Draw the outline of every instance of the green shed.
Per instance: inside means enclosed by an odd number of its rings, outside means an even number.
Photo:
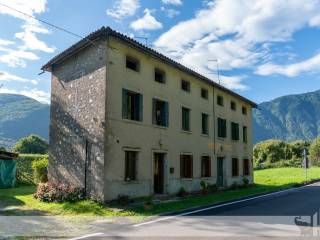
[[[0,151],[0,188],[11,188],[15,186],[16,182],[16,162],[15,160],[18,156],[18,154],[8,152],[4,151]]]

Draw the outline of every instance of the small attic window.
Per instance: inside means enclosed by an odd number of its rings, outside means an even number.
[[[165,83],[166,81],[165,76],[165,72],[163,70],[156,68],[155,69],[155,73],[154,71],[155,75],[155,81],[161,83]]]
[[[126,68],[133,70],[137,72],[139,72],[140,68],[140,64],[139,60],[135,58],[130,56],[126,56]]]

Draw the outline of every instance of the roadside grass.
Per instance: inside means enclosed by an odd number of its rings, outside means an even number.
[[[254,175],[255,181],[255,185],[248,188],[242,188],[214,193],[202,196],[191,195],[181,200],[161,203],[155,205],[150,211],[145,211],[143,206],[129,207],[125,208],[118,206],[106,206],[87,200],[71,203],[45,203],[34,199],[32,194],[35,190],[35,186],[22,186],[18,188],[8,189],[0,189],[0,208],[7,207],[12,207],[13,209],[0,212],[0,215],[70,215],[93,216],[125,216],[146,217],[154,215],[163,214],[184,209],[212,204],[220,203],[226,201],[234,200],[250,196],[291,188],[306,181],[305,170],[300,168],[272,168],[274,169],[256,170]],[[308,171],[307,181],[311,181],[320,179],[320,168],[310,168]]]

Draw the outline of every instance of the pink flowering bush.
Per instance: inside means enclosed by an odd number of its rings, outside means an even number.
[[[38,184],[36,193],[34,194],[34,198],[44,202],[73,202],[78,201],[84,199],[84,192],[82,188],[76,187],[70,185],[60,184],[59,185],[51,183],[42,183]]]

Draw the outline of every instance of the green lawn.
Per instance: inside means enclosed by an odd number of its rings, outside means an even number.
[[[305,182],[305,173],[303,169],[293,168],[280,168],[274,169],[259,170],[255,171],[255,181],[256,185],[253,187],[214,193],[204,196],[191,196],[178,201],[159,204],[155,205],[151,211],[145,212],[143,206],[134,207],[123,209],[116,209],[101,205],[88,200],[82,201],[75,203],[43,203],[33,198],[32,194],[35,190],[35,186],[25,186],[8,190],[0,189],[0,208],[6,207],[15,208],[1,213],[0,215],[33,215],[37,214],[54,215],[75,215],[98,216],[138,216],[142,217],[199,206],[237,199],[248,196],[289,188],[301,183]],[[320,179],[320,168],[313,168],[308,171],[308,181]]]

